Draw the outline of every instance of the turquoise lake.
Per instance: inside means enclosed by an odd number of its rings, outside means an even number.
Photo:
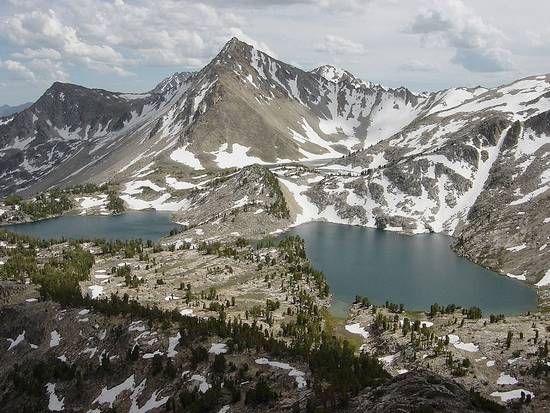
[[[295,227],[284,234],[297,235],[305,239],[307,255],[315,267],[324,272],[334,298],[333,313],[343,316],[356,295],[366,296],[374,304],[382,304],[386,301],[404,305],[408,310],[429,310],[431,303],[456,304],[464,307],[479,306],[486,315],[492,313],[519,314],[536,308],[537,296],[534,289],[517,280],[497,274],[472,263],[456,254],[449,248],[453,238],[436,234],[425,234],[410,236],[367,228],[321,222],[312,222]]]
[[[386,301],[404,305],[408,310],[426,310],[435,302],[445,305],[453,303],[464,307],[479,306],[485,314],[495,313],[512,314],[524,313],[535,308],[537,297],[534,289],[519,281],[500,275],[476,265],[457,255],[449,248],[452,238],[443,235],[429,234],[410,236],[367,228],[321,222],[313,222],[294,227],[283,235],[298,235],[305,239],[307,255],[315,267],[325,273],[334,299],[333,314],[343,316],[356,295],[366,296],[374,304],[382,304]],[[117,239],[148,239],[156,241],[178,225],[170,221],[170,212],[143,211],[139,212],[129,212],[116,216],[85,216],[71,215],[30,223],[7,226],[6,229],[45,239],[92,239],[96,238]]]
[[[2,227],[8,230],[43,239],[59,239],[63,237],[67,239],[94,239],[98,238],[126,240],[130,239],[157,240],[169,233],[171,229],[179,226],[170,220],[171,213],[167,212],[143,211],[135,212],[127,212],[119,215],[93,216],[67,215],[60,217],[29,223],[13,225]]]

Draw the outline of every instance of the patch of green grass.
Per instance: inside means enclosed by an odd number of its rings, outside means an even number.
[[[356,351],[363,343],[363,340],[359,335],[350,333],[345,330],[346,320],[345,318],[335,316],[327,309],[322,309],[322,315],[324,319],[325,326],[325,330],[329,335],[333,335],[339,338],[347,340]]]

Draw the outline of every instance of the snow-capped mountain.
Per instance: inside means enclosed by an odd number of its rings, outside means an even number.
[[[413,232],[437,231],[458,237],[457,249],[477,262],[519,278],[536,282],[549,267],[550,205],[549,151],[550,147],[550,75],[533,76],[497,88],[453,88],[437,92],[415,94],[405,88],[390,89],[357,78],[349,72],[327,65],[306,72],[276,59],[234,38],[198,73],[176,73],[145,94],[111,92],[55,82],[34,105],[16,115],[0,118],[0,196],[16,191],[28,194],[54,186],[66,186],[87,181],[119,183],[128,206],[180,210],[204,203],[215,191],[216,183],[200,176],[219,169],[259,164],[286,164],[324,160],[325,165],[313,170],[276,171],[279,181],[295,210],[291,220],[296,223],[317,219]],[[195,190],[193,201],[172,192]]]
[[[181,91],[185,88],[184,83],[189,74],[176,74],[163,82],[150,93],[138,94],[112,92],[56,82],[29,108],[12,116],[0,119],[0,194],[24,189],[30,185],[38,184],[36,189],[89,179],[94,173],[110,163],[102,164],[102,159],[124,158],[129,152],[120,150],[126,145],[133,146],[148,137],[142,128],[157,120]]]
[[[540,76],[526,79],[492,90],[462,90],[455,89],[435,94],[428,99],[434,104],[425,116],[420,116],[396,134],[350,156],[335,162],[332,168],[358,173],[365,172],[367,177],[362,179],[373,188],[367,198],[355,200],[355,206],[364,202],[371,214],[362,219],[374,224],[375,214],[373,210],[380,208],[388,215],[400,216],[412,219],[418,230],[423,231],[425,226],[438,232],[454,233],[494,173],[493,165],[511,151],[516,151],[518,155],[509,161],[519,168],[509,179],[517,177],[524,172],[537,155],[544,156],[548,150],[550,132],[538,118],[545,115],[550,108],[550,77]],[[546,177],[539,174],[541,188],[547,183]],[[539,125],[535,132],[531,124]]]
[[[15,116],[0,120],[0,152],[4,160],[0,169],[0,192],[4,194],[26,188],[31,192],[56,184],[69,184],[93,178],[101,179],[138,170],[156,159],[190,169],[238,167],[254,163],[269,163],[334,158],[375,143],[396,133],[427,110],[427,98],[415,95],[405,88],[387,89],[358,79],[349,73],[326,67],[306,72],[278,60],[236,39],[232,39],[206,67],[195,74],[179,73],[163,81],[149,93],[141,94],[120,93],[89,89],[73,85],[56,83],[31,107]],[[331,80],[326,78],[331,70],[335,73]]]
[[[281,180],[293,194],[303,212],[296,217],[299,222],[318,219],[410,232],[436,231],[458,237],[457,250],[474,261],[515,278],[536,282],[542,278],[550,267],[548,248],[550,237],[550,158],[550,75],[530,77],[495,89],[454,89],[429,96],[433,108],[392,136],[321,168],[322,174],[311,173],[298,178],[282,176]]]

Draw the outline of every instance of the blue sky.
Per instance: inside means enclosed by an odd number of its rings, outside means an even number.
[[[452,86],[493,86],[529,75],[550,72],[550,30],[546,20],[550,13],[550,2],[543,0],[506,1],[498,0],[212,0],[195,1],[176,0],[3,0],[0,4],[0,104],[15,104],[37,99],[55,80],[118,91],[146,91],[172,72],[199,69],[215,55],[229,38],[236,36],[285,61],[307,70],[328,63],[344,68],[364,79],[392,87],[406,86],[415,91],[440,89]]]

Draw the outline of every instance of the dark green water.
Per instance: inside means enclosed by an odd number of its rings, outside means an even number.
[[[168,234],[171,229],[178,225],[170,221],[170,212],[141,211],[139,212],[129,212],[114,216],[90,216],[70,215],[29,223],[13,225],[2,227],[8,230],[44,239],[59,239],[63,236],[67,239],[93,239],[98,238],[127,240],[140,238],[144,240],[151,240],[155,241]]]
[[[386,301],[402,304],[409,310],[427,310],[434,303],[460,305],[464,307],[479,306],[487,316],[491,313],[518,314],[535,308],[537,296],[534,290],[519,281],[493,273],[458,256],[450,250],[451,237],[434,234],[409,236],[366,228],[320,222],[313,222],[293,228],[285,234],[298,235],[305,239],[307,255],[315,267],[325,273],[335,300],[333,311],[336,315],[342,315],[357,295],[367,296],[371,302],[382,304]]]

